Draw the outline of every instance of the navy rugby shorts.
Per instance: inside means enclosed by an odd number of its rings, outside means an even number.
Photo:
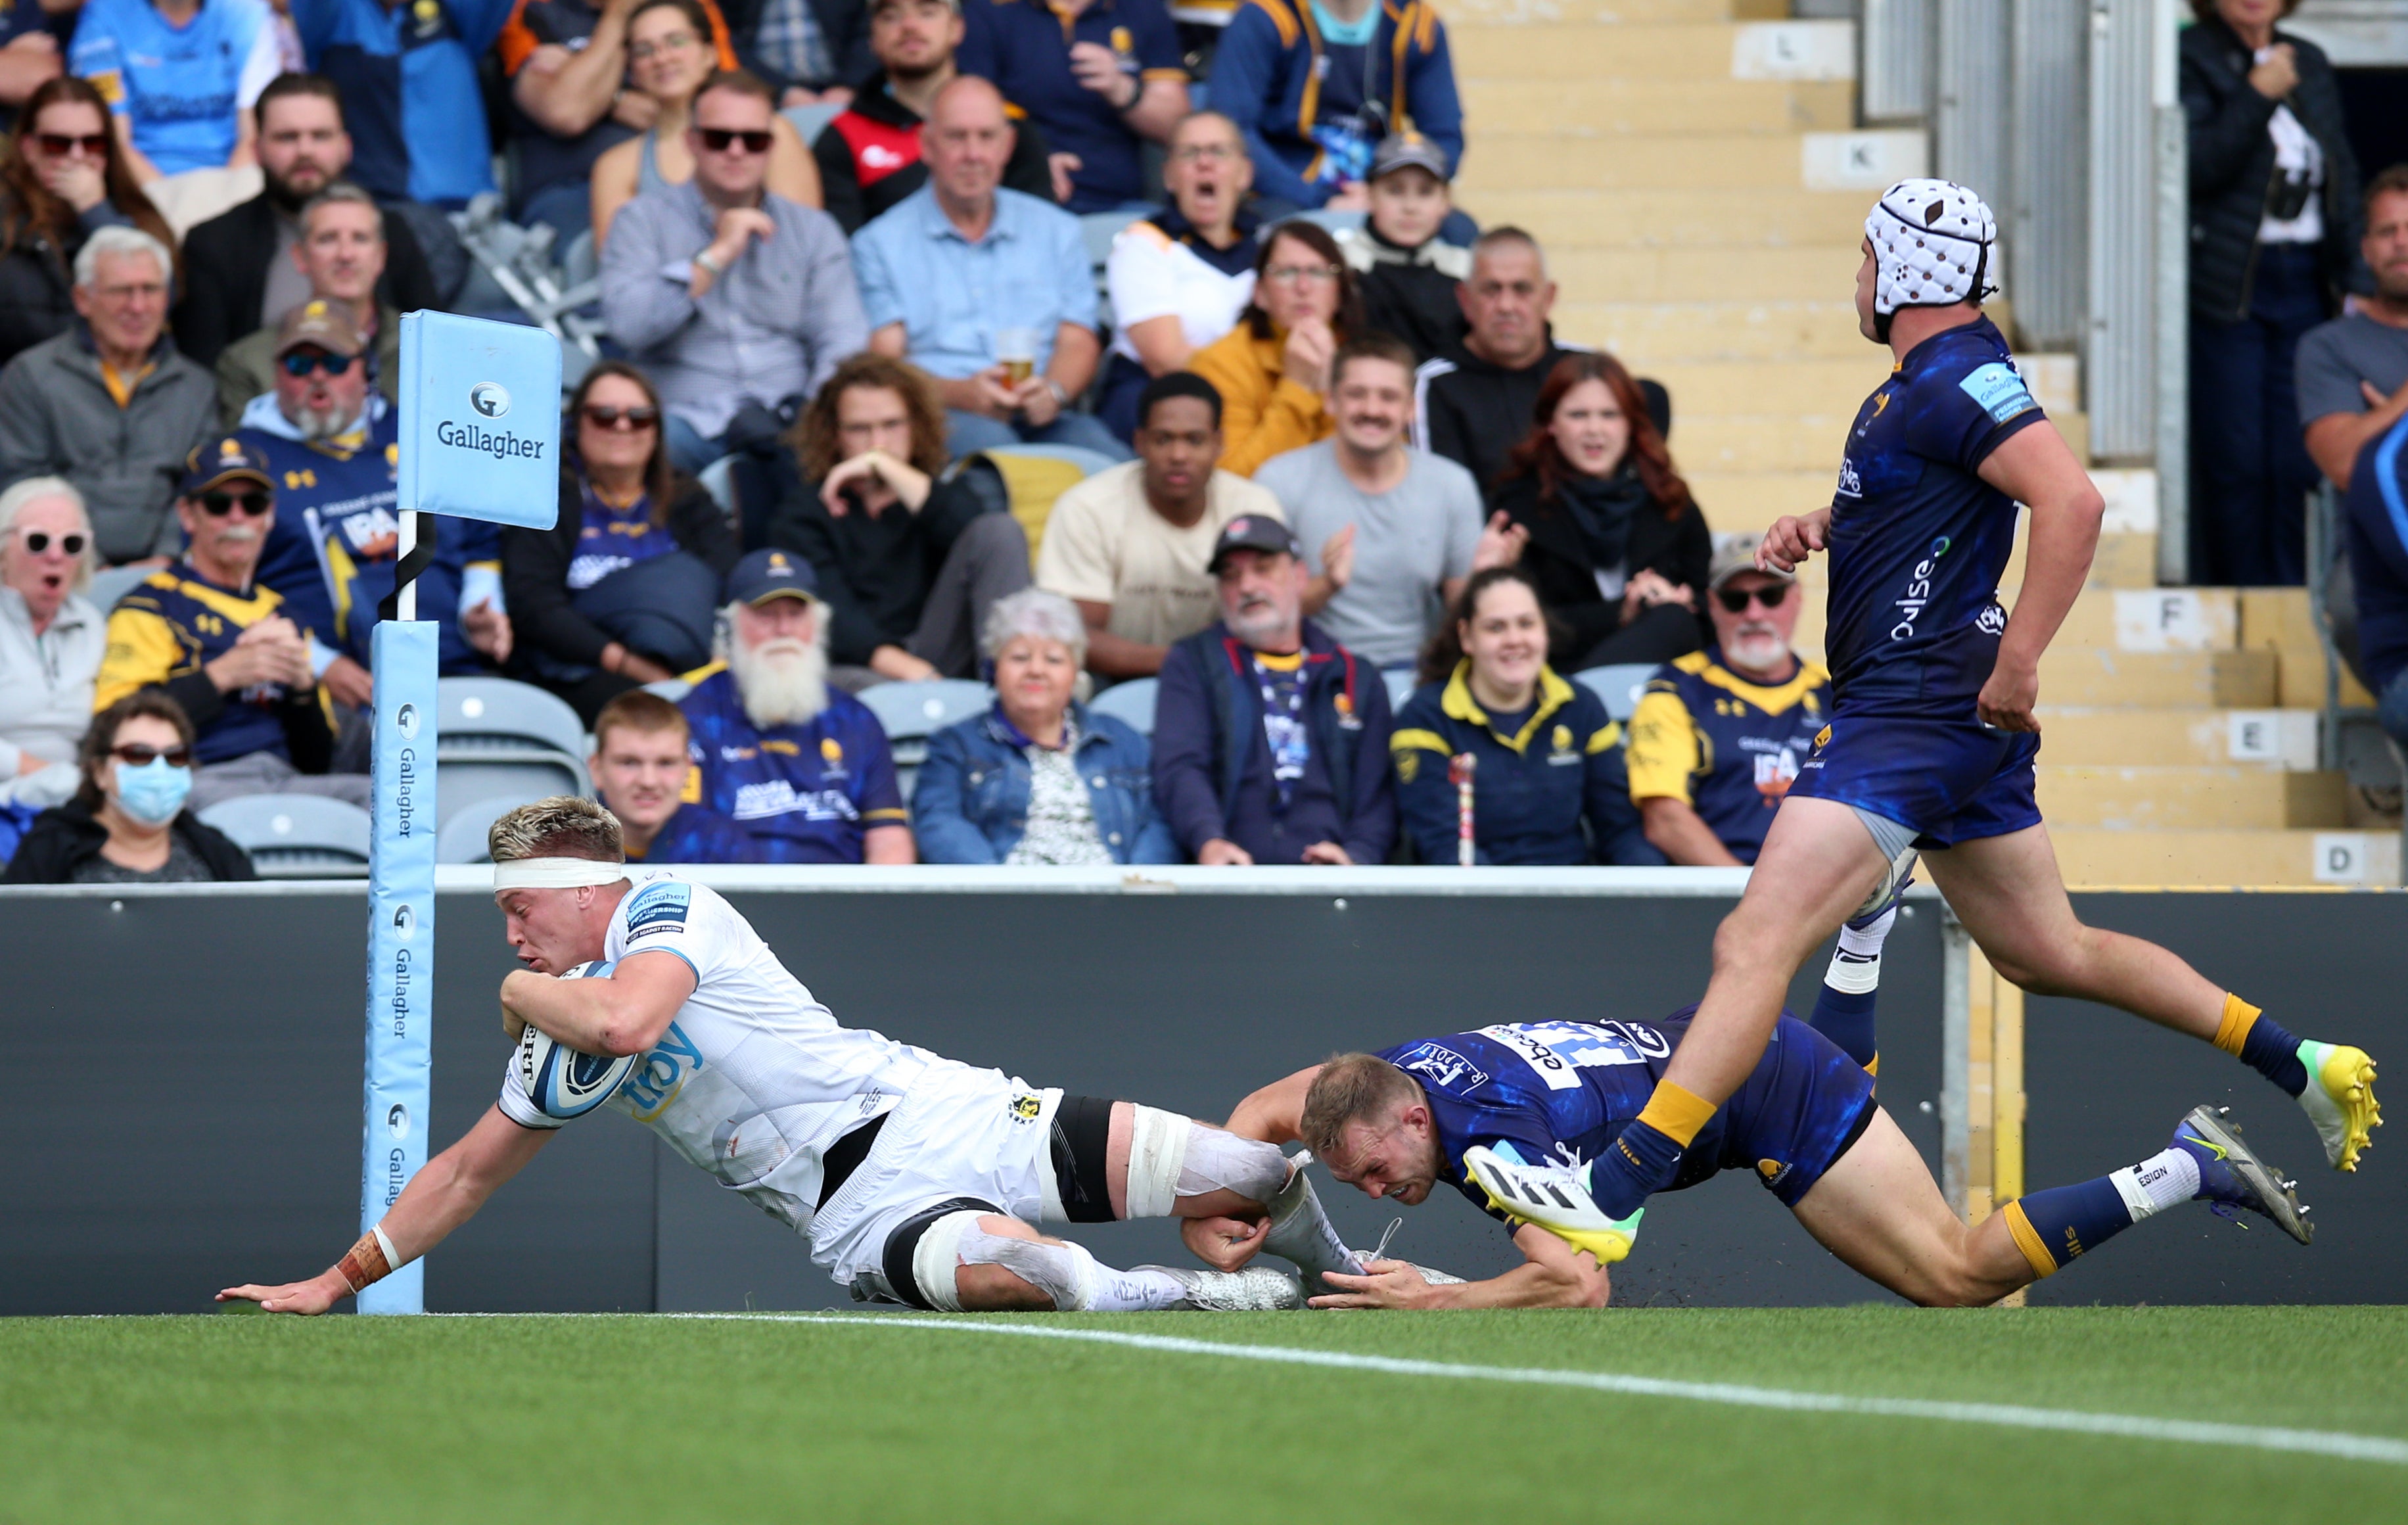
[[[1840,714],[1825,727],[1788,792],[1788,797],[1832,799],[1908,827],[1917,833],[1913,846],[1928,850],[1944,849],[1963,842],[2009,834],[2041,824],[2033,777],[2040,735],[1995,730],[1976,722]]]

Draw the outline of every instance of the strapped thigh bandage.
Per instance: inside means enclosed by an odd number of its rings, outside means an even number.
[[[1276,1145],[1243,1138],[1172,1113],[1132,1103],[1133,1120],[1126,1193],[1128,1218],[1170,1216],[1177,1199],[1227,1189],[1266,1205],[1287,1184],[1290,1164]]]
[[[1087,1249],[1076,1244],[1043,1244],[1022,1238],[989,1234],[978,1225],[985,1212],[968,1209],[939,1219],[922,1236],[913,1253],[912,1275],[924,1299],[937,1311],[966,1312],[958,1288],[957,1273],[965,1265],[996,1264],[1046,1294],[1057,1311],[1082,1311],[1093,1303],[1100,1269]]]

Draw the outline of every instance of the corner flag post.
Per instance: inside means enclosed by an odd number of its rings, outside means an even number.
[[[417,579],[434,560],[439,513],[548,529],[556,522],[560,377],[559,341],[543,330],[438,313],[412,312],[402,317],[397,493],[399,540],[394,593],[380,604],[372,638],[372,802],[361,1231],[380,1221],[426,1158],[430,1101],[437,804],[439,626],[417,619]],[[405,1265],[357,1296],[361,1314],[412,1314],[423,1312],[423,1259]]]

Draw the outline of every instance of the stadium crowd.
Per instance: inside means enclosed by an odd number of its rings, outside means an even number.
[[[1155,0],[87,0],[80,9],[20,5],[0,19],[0,843],[11,880],[232,877],[242,862],[197,813],[251,794],[311,794],[364,804],[372,628],[395,576],[398,324],[408,309],[477,309],[457,212],[492,192],[519,223],[594,250],[604,357],[571,374],[556,528],[506,530],[447,519],[419,589],[449,676],[505,676],[557,695],[590,731],[590,776],[651,861],[883,862],[1747,863],[1830,703],[1828,677],[1791,649],[1794,583],[1713,534],[1674,462],[1665,389],[1555,335],[1545,250],[1518,227],[1476,228],[1449,190],[1468,146],[1442,22],[1426,3],[1247,0],[1220,29],[1175,20]],[[2297,345],[2306,448],[2340,482],[2408,407],[2408,168],[2372,182],[2361,249],[2372,293]],[[2317,65],[2275,38],[2243,67],[2227,0],[2184,43],[2192,119],[2242,167],[2309,155],[2327,244],[2359,225],[2347,160],[2322,157]],[[2405,738],[2408,548],[2372,511],[2360,514],[2369,646]],[[897,757],[865,690],[943,679],[990,682],[992,703]]]

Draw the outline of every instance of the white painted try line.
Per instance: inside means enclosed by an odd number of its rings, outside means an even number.
[[[1096,1330],[891,1315],[685,1313],[659,1316],[683,1319],[826,1325],[856,1329],[903,1329],[1073,1341],[1158,1352],[1406,1375],[1564,1388],[1796,1412],[1814,1412],[1976,1424],[2318,1455],[2408,1466],[2408,1441],[2377,1436],[1990,1403],[1910,1399],[1865,1398],[1733,1384],[1683,1381],[1618,1374],[1460,1364],[1296,1347],[1244,1345]]]

